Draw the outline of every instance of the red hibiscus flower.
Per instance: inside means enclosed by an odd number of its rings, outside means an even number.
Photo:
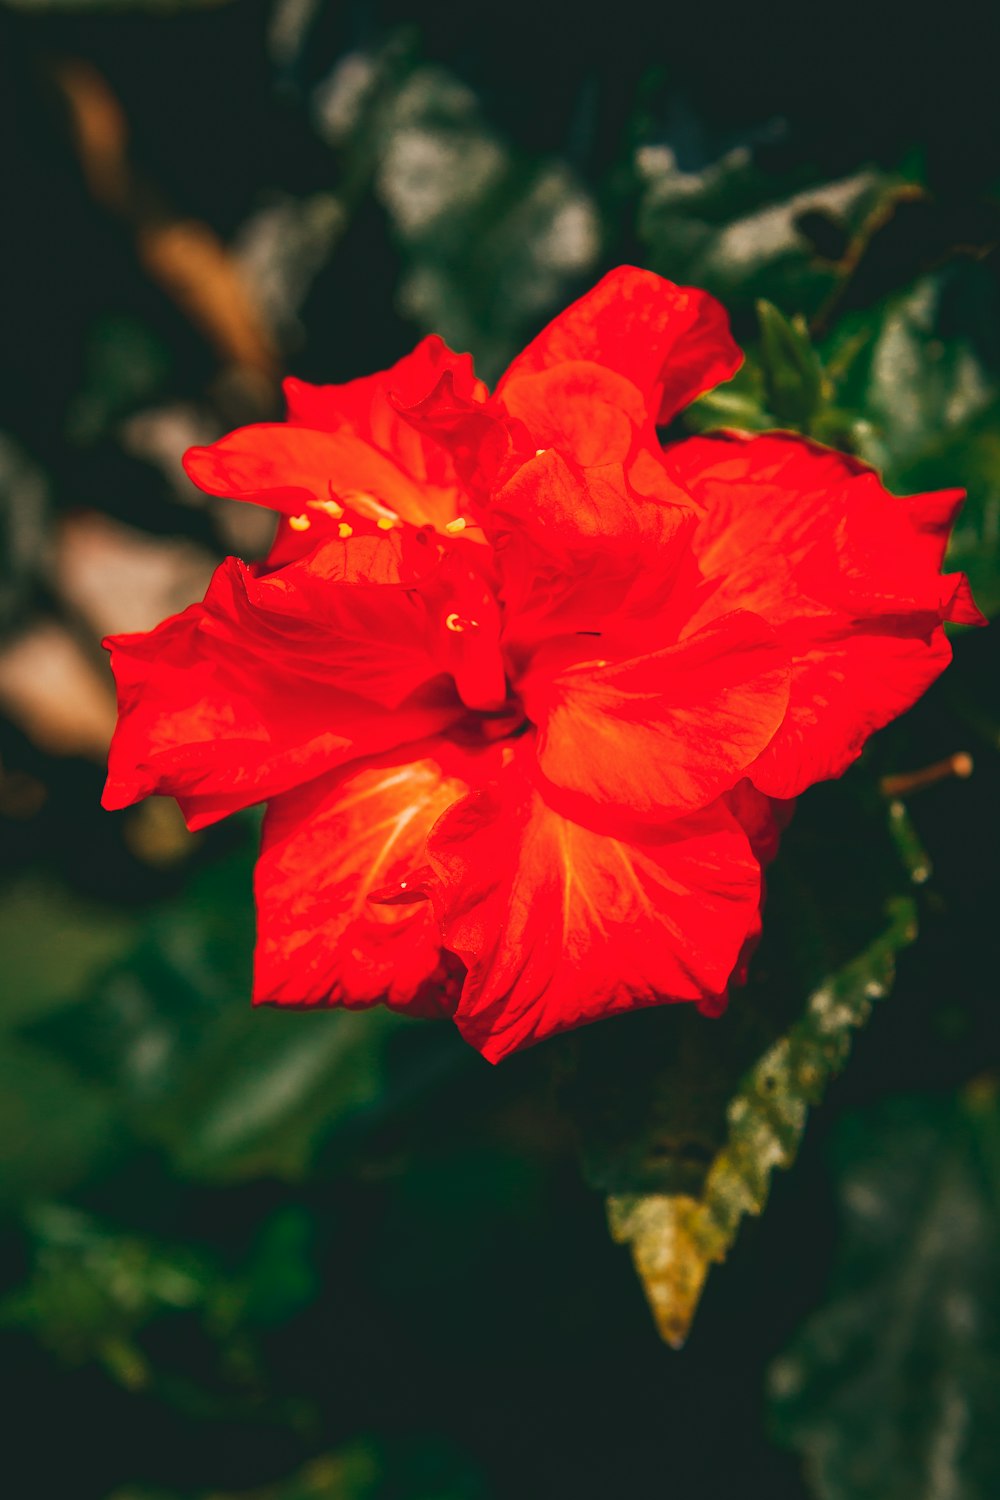
[[[942,622],[979,620],[964,578],[939,572],[959,491],[895,499],[861,463],[791,435],[697,437],[662,448],[655,429],[740,364],[722,309],[709,296],[621,267],[550,325],[513,363],[491,398],[465,358],[431,337],[389,371],[333,387],[287,382],[288,421],[250,427],[186,455],[187,473],[208,493],[266,504],[282,514],[266,564],[222,563],[204,600],[149,633],[109,641],[121,706],[104,805],[116,809],[154,792],[175,795],[193,829],[260,800],[268,803],[257,875],[256,1001],[292,1006],[389,1004],[415,1012],[451,1012],[463,1035],[492,1060],[552,1033],[633,1007],[684,999],[718,1011],[760,928],[761,867],[773,854],[792,800],[813,782],[843,773],[871,733],[914,702],[951,656]]]

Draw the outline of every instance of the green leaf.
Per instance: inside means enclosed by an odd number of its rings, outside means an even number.
[[[3,954],[4,984],[0,1001],[0,1032],[76,1003],[86,985],[134,941],[135,921],[130,915],[75,895],[55,880],[30,873],[5,886],[0,907],[0,950]]]
[[[760,299],[756,305],[760,328],[762,372],[768,404],[780,424],[805,433],[811,432],[824,396],[824,383],[822,365],[811,343],[807,327],[800,314],[788,320],[772,303]]]
[[[822,347],[826,367],[837,387],[837,405],[855,413],[854,450],[880,470],[889,487],[902,494],[957,486],[968,489],[968,499],[955,528],[946,566],[967,571],[980,606],[989,615],[1000,610],[1000,342],[1000,300],[992,276],[982,267],[968,261],[919,280],[906,293],[889,298],[873,319],[871,314],[848,317]]]
[[[485,1500],[489,1492],[477,1467],[450,1443],[423,1436],[394,1439],[361,1438],[314,1460],[288,1478],[253,1490],[200,1492],[196,1495],[132,1487],[116,1490],[108,1500],[396,1500],[403,1495],[438,1500]]]
[[[893,904],[885,932],[865,952],[809,996],[804,1015],[752,1067],[728,1105],[728,1138],[710,1165],[699,1195],[677,1194],[611,1196],[607,1204],[612,1235],[619,1243],[628,1243],[661,1334],[675,1348],[684,1343],[711,1263],[723,1260],[733,1244],[743,1215],[761,1213],[767,1202],[773,1168],[790,1166],[797,1152],[810,1106],[818,1102],[830,1078],[842,1067],[850,1048],[852,1032],[865,1023],[874,1000],[886,994],[893,981],[895,954],[915,937],[915,909],[912,901],[904,898]]]
[[[249,1491],[234,1492],[202,1491],[194,1498],[190,1493],[129,1487],[114,1492],[108,1500],[371,1500],[378,1492],[381,1467],[375,1444],[360,1439],[336,1453],[320,1457],[285,1480]]]
[[[788,313],[816,311],[837,282],[837,266],[818,257],[804,229],[809,215],[830,221],[843,241],[855,233],[893,186],[893,179],[874,171],[863,171],[835,182],[820,183],[808,169],[777,176],[760,168],[746,149],[737,148],[701,172],[682,172],[668,147],[641,147],[636,163],[643,182],[637,232],[648,247],[650,268],[673,280],[702,287],[720,298],[732,312],[748,308],[764,297]]]
[[[23,1041],[7,1037],[0,1046],[0,1204],[7,1207],[75,1187],[118,1151],[113,1104],[106,1092],[80,1079],[68,1064]]]
[[[831,405],[833,390],[803,318],[798,313],[789,320],[772,304],[761,298],[756,307],[760,340],[747,348],[745,361],[733,379],[698,399],[683,415],[686,428],[699,432],[721,427],[753,432],[779,428],[796,430],[828,441],[836,439],[849,418]]]
[[[733,379],[701,396],[684,411],[683,418],[684,426],[689,430],[700,433],[720,428],[734,428],[751,432],[773,429],[777,425],[777,420],[768,408],[763,374],[758,359],[748,356]]]
[[[68,1364],[99,1360],[119,1382],[133,1389],[147,1384],[152,1376],[135,1335],[158,1310],[199,1308],[208,1296],[213,1274],[191,1251],[158,1248],[137,1237],[120,1235],[103,1229],[85,1214],[54,1204],[38,1206],[27,1218],[34,1254],[31,1278],[0,1306],[0,1323],[28,1328]]]
[[[770,1395],[778,1436],[801,1453],[816,1500],[912,1500],[916,1496],[985,1500],[1000,1492],[1000,1450],[995,1437],[995,1401],[1000,1382],[1000,1301],[996,1271],[1000,1249],[1000,1116],[995,1081],[973,1084],[957,1097],[897,1098],[845,1121],[838,1137],[837,1162],[843,1233],[829,1299],[807,1322],[770,1371]]]
[[[0,1305],[0,1324],[25,1328],[67,1365],[101,1364],[115,1381],[131,1389],[156,1385],[169,1388],[175,1400],[204,1407],[211,1385],[257,1387],[260,1362],[254,1347],[258,1332],[292,1317],[316,1297],[317,1281],[313,1260],[314,1227],[302,1208],[284,1208],[266,1218],[236,1267],[226,1270],[205,1252],[103,1224],[94,1217],[58,1203],[37,1204],[24,1218],[30,1249],[30,1273],[21,1286]],[[149,1361],[146,1336],[150,1324],[182,1313],[194,1315],[211,1338],[219,1358],[205,1366],[205,1342],[194,1342],[196,1364],[186,1372],[172,1366],[168,1374]]]
[[[725,1259],[745,1213],[760,1214],[766,1203],[773,1169],[793,1162],[809,1110],[846,1059],[853,1034],[892,983],[896,953],[915,937],[916,913],[909,887],[927,880],[928,864],[905,813],[885,806],[859,770],[830,787],[813,790],[785,835],[781,855],[768,872],[768,902],[763,943],[752,961],[748,985],[735,989],[726,1015],[712,1023],[680,1006],[621,1028],[597,1046],[584,1034],[569,1098],[579,1119],[586,1171],[593,1185],[607,1193],[613,1238],[629,1245],[659,1328],[665,1340],[678,1347],[685,1339],[711,1263]],[[843,901],[843,871],[853,869],[853,899],[849,907]]]
[[[163,395],[170,373],[171,355],[162,340],[144,323],[134,318],[106,314],[96,321],[89,334],[84,382],[76,393],[68,417],[68,425],[74,441],[91,442],[107,431],[114,422],[143,404]],[[178,0],[182,4],[190,4],[193,0]],[[170,7],[178,1],[169,0]]]
[[[134,918],[71,893],[56,881],[31,873],[7,885],[0,906],[0,950],[3,954],[4,978],[0,1008],[0,1202],[7,1206],[65,1191],[81,1182],[121,1148],[115,1134],[113,1101],[102,1082],[81,1078],[68,1058],[56,1057],[17,1031],[50,1017],[54,1026],[77,1005],[96,975],[134,942]]]
[[[472,352],[482,377],[494,380],[523,342],[574,293],[599,259],[602,235],[595,200],[571,168],[558,157],[536,157],[517,150],[487,122],[474,93],[448,69],[420,62],[407,47],[405,34],[398,34],[378,53],[355,56],[329,80],[319,105],[320,128],[344,153],[354,196],[370,181],[387,214],[405,269],[399,292],[399,311],[429,332],[440,334],[452,347]],[[364,86],[358,90],[358,71],[364,72]],[[360,91],[361,107],[350,106]]]
[[[332,1132],[392,1107],[413,1089],[431,1088],[441,1072],[464,1061],[464,1046],[451,1027],[427,1027],[385,1009],[293,1011],[252,1007],[250,1001],[253,940],[252,849],[248,846],[200,870],[182,895],[151,912],[139,942],[58,1015],[30,1027],[31,1045],[57,1053],[61,1073],[72,1067],[79,1076],[111,1094],[132,1137],[161,1145],[182,1176],[229,1181],[254,1176],[300,1177]]]

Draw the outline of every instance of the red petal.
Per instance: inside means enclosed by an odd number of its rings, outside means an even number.
[[[391,404],[382,405],[380,398],[388,393],[404,406],[415,404],[432,389],[445,371],[449,371],[457,393],[470,399],[480,398],[486,393],[483,384],[476,379],[471,355],[453,353],[438,335],[430,335],[388,369],[342,383],[317,386],[291,377],[284,382],[289,420],[309,426],[332,430],[346,424],[360,435],[371,439],[385,451],[393,451],[398,434],[395,409]]]
[[[116,809],[157,791],[183,799],[194,827],[281,792],[347,760],[436,733],[464,712],[438,660],[436,637],[423,623],[421,597],[415,589],[337,583],[331,549],[322,549],[312,564],[295,564],[262,580],[231,558],[217,570],[205,599],[147,634],[115,637],[108,641],[119,694],[119,721],[111,747],[104,805]],[[356,550],[332,543],[343,559]]]
[[[237,430],[208,447],[189,449],[183,458],[185,469],[194,483],[210,494],[267,505],[288,515],[303,514],[318,527],[331,519],[309,502],[338,501],[346,507],[377,515],[371,501],[414,525],[434,524],[424,488],[403,472],[391,458],[349,431],[326,432],[289,424],[259,424]],[[453,494],[447,520],[456,514]]]
[[[445,448],[424,433],[417,432],[399,411],[423,400],[446,372],[459,398],[483,400],[486,388],[475,377],[471,356],[454,354],[437,336],[430,336],[389,369],[339,385],[314,386],[292,378],[284,383],[289,422],[325,431],[348,430],[392,458],[406,474],[423,485],[454,491],[457,481],[454,466]],[[441,517],[441,524],[453,518],[455,510]],[[430,500],[436,511],[440,504],[440,497]]]
[[[934,614],[939,619],[968,617],[967,590],[961,575],[940,576],[939,569],[962,491],[948,491],[899,499],[885,490],[872,470],[858,460],[789,433],[751,437],[732,435],[687,440],[665,450],[666,466],[706,510],[693,541],[693,553],[708,584],[699,598],[699,618],[738,605],[753,609],[775,624],[836,609],[861,619],[882,615]]]
[[[575,361],[525,375],[512,375],[505,384],[502,399],[504,409],[523,424],[535,448],[557,448],[578,465],[589,466],[626,461],[633,443],[634,429],[645,424],[647,413],[642,394],[630,380],[593,362]]]
[[[753,853],[763,867],[769,864],[776,856],[781,836],[791,820],[796,805],[794,799],[782,800],[766,796],[755,787],[749,779],[743,778],[724,797],[725,804],[737,819],[749,838]]]
[[[486,389],[474,377],[470,357],[453,355],[438,338],[429,338],[389,370],[345,384],[317,387],[293,379],[284,383],[290,418],[286,424],[260,424],[236,431],[209,447],[191,448],[183,459],[191,481],[209,493],[271,506],[295,521],[291,528],[283,521],[271,559],[272,565],[302,554],[327,535],[336,534],[342,505],[351,523],[388,519],[388,512],[418,526],[427,524],[441,529],[460,515],[462,495],[454,460],[432,434],[418,429],[399,412],[399,406],[417,403],[444,378],[466,399],[482,399]]]
[[[437,818],[475,784],[494,754],[466,752],[442,739],[323,776],[272,801],[266,814],[255,884],[258,913],[258,939],[255,963],[255,1002],[291,1006],[367,1005],[380,1001],[430,1015],[451,1009],[446,985],[433,983],[441,975],[440,932],[428,901],[386,906],[370,898],[391,885],[402,888],[424,860],[427,835]]]
[[[595,288],[554,319],[512,364],[496,393],[505,398],[507,384],[517,377],[548,369],[566,361],[588,360],[625,376],[640,390],[651,414],[662,424],[701,393],[730,378],[742,364],[742,355],[730,336],[727,315],[719,303],[702,291],[679,287],[649,272],[623,265],[605,276]]]
[[[443,817],[429,839],[428,852],[435,875],[430,889],[446,943],[468,966],[469,972],[455,1018],[462,1032],[491,1062],[554,1033],[636,1007],[672,1000],[697,1000],[723,990],[758,911],[759,869],[742,830],[721,803],[669,827],[656,841],[630,842],[593,832],[553,812],[514,761],[495,785],[462,801]]]
[[[620,463],[585,470],[570,463],[553,448],[522,465],[492,499],[488,520],[497,533],[496,547],[506,613],[505,642],[517,662],[529,657],[547,637],[580,633],[609,636],[602,654],[614,654],[611,638],[631,640],[637,630],[648,645],[652,629],[656,645],[663,640],[652,621],[663,611],[698,514],[682,491],[675,490],[676,504],[638,492]]]
[[[954,489],[914,495],[905,500],[913,533],[911,543],[913,557],[920,555],[927,566],[937,571],[943,564],[953,525],[966,499],[965,490]],[[943,582],[955,589],[948,602],[947,619],[953,622],[979,626],[989,623],[976,604],[967,578],[962,574],[945,575]]]
[[[865,464],[801,438],[781,433],[752,438],[733,435],[688,440],[667,450],[667,465],[706,509],[691,542],[694,565],[673,594],[674,624],[693,631],[740,602],[773,623],[793,662],[787,722],[748,773],[758,788],[775,797],[795,797],[815,780],[839,775],[856,759],[868,735],[908,708],[946,666],[951,654],[940,623],[947,618],[971,621],[978,616],[962,575],[941,576],[938,570],[959,496],[954,492],[900,499],[889,494]]]
[[[826,633],[817,632],[809,647],[795,646],[788,713],[781,729],[747,773],[758,788],[772,798],[795,798],[816,781],[838,777],[856,760],[869,736],[909,708],[941,673],[951,660],[951,647],[941,627],[923,637],[866,629],[846,619],[832,620]]]
[[[642,820],[666,821],[705,806],[739,781],[782,724],[788,701],[788,658],[769,627],[755,615],[736,610],[686,640],[646,656],[620,662],[585,661],[550,677],[542,655],[521,688],[526,712],[539,729],[537,755],[543,775],[585,805],[627,812]]]

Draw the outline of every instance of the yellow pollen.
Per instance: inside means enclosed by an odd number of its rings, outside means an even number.
[[[291,528],[298,532],[303,532],[310,529],[311,523],[310,519],[304,514],[288,517],[288,523]]]
[[[377,521],[384,519],[395,522],[400,519],[397,513],[389,507],[383,504],[373,495],[368,492],[359,490],[350,490],[342,492],[343,498],[347,505],[367,519]]]
[[[457,534],[464,530],[467,524],[465,517],[459,517],[446,524],[445,529],[449,534]]]
[[[377,519],[376,523],[377,527],[383,531],[387,531],[393,528],[395,524],[394,520],[384,516]]]
[[[338,501],[331,499],[325,500],[314,500],[307,502],[308,508],[317,510],[329,516],[333,519],[340,519],[344,513],[344,508]]]
[[[353,527],[349,524],[345,522],[341,522],[338,527],[338,534],[341,539],[345,539],[349,537],[353,534]]]
[[[457,633],[462,633],[469,630],[479,630],[479,622],[472,619],[466,619],[454,612],[446,617],[445,623],[447,630]]]
[[[538,457],[543,456],[548,450],[544,448],[538,448],[535,452],[535,456]]]

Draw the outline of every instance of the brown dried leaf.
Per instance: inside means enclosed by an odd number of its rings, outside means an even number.
[[[133,229],[139,259],[226,363],[248,366],[275,377],[278,357],[269,334],[234,257],[208,225],[178,217],[159,190],[147,180],[132,160],[127,116],[106,80],[89,62],[69,58],[55,65],[54,74],[69,106],[74,141],[88,187],[95,198]]]
[[[699,1301],[711,1261],[693,1232],[693,1222],[700,1206],[696,1199],[682,1195],[656,1195],[609,1197],[607,1205],[610,1232],[615,1242],[630,1245],[634,1265],[644,1289],[660,1335],[672,1348],[679,1349],[684,1344]]]
[[[214,568],[214,558],[192,542],[153,538],[96,512],[65,517],[56,532],[51,579],[61,599],[100,637],[110,634],[150,630],[165,618],[202,599]]]
[[[55,755],[77,755],[104,762],[116,720],[116,706],[109,673],[104,677],[69,631],[52,619],[37,623],[0,650],[0,708],[40,749]]]

